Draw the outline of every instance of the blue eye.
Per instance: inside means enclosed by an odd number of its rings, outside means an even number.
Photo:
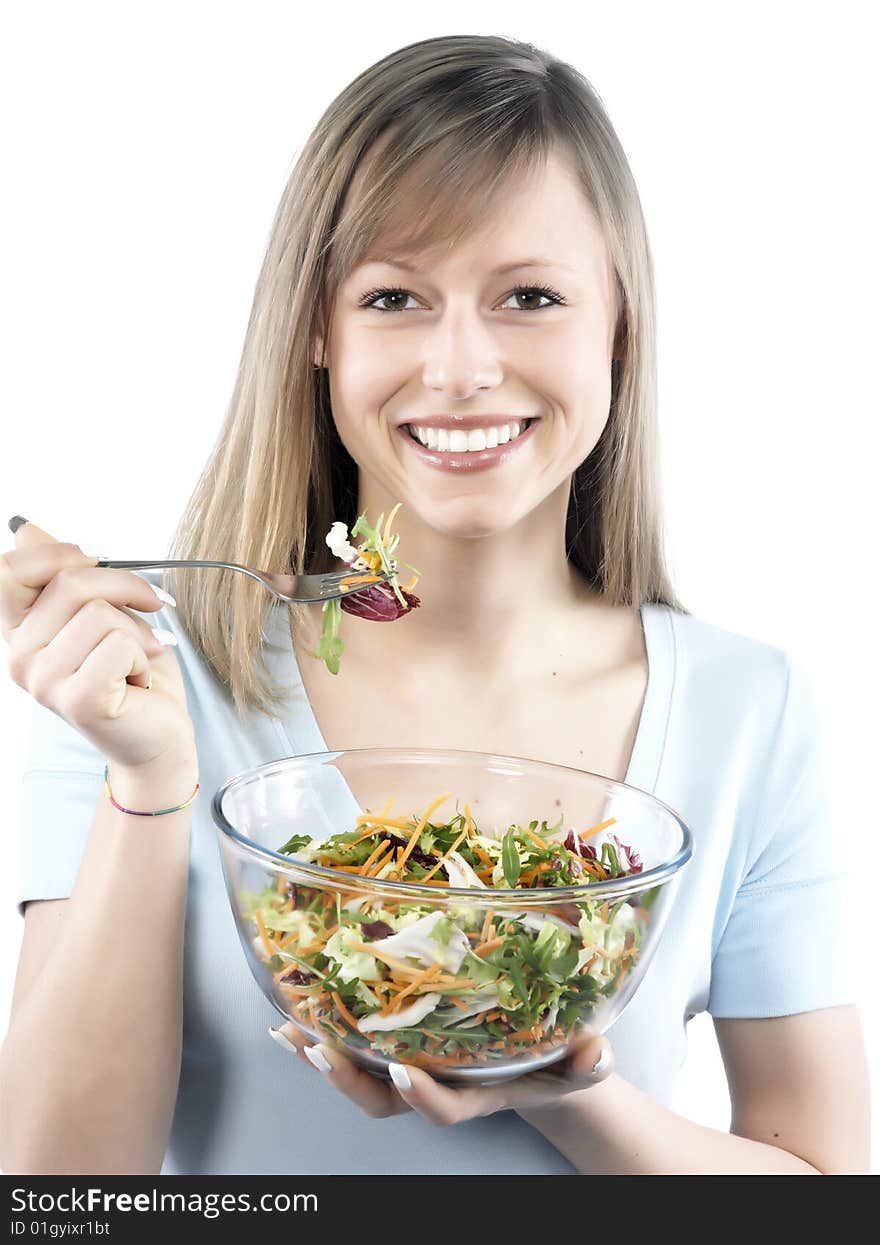
[[[412,296],[408,291],[400,287],[377,287],[364,294],[358,303],[358,307],[377,310],[384,313],[407,310],[405,307],[374,307],[373,304],[387,298],[401,297],[405,299]],[[522,294],[529,295],[540,295],[550,300],[549,305],[564,305],[565,301],[561,294],[551,287],[544,285],[517,285],[508,297],[514,297]],[[535,311],[544,310],[544,306],[528,308],[519,309]]]

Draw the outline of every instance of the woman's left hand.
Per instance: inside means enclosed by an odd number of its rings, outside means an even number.
[[[297,1027],[288,1022],[272,1033],[277,1039],[285,1039],[301,1059],[320,1071],[326,1080],[373,1118],[383,1118],[413,1109],[431,1122],[440,1125],[450,1125],[506,1109],[526,1109],[552,1106],[567,1095],[600,1083],[613,1073],[613,1053],[608,1041],[586,1028],[573,1037],[568,1057],[549,1067],[491,1087],[453,1088],[440,1084],[422,1069],[397,1063],[390,1066],[393,1084],[382,1080],[360,1067],[334,1047],[311,1045]]]

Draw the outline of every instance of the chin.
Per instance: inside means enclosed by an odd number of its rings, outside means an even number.
[[[424,513],[424,520],[429,526],[447,535],[462,538],[485,538],[508,530],[516,521],[509,506],[499,505],[498,501],[480,497],[457,499],[431,513]]]

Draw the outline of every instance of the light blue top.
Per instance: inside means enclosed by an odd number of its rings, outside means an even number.
[[[651,603],[640,610],[650,664],[647,691],[626,781],[671,805],[693,831],[694,846],[657,951],[634,998],[608,1032],[619,1075],[667,1106],[686,1053],[686,1023],[702,1010],[716,1017],[771,1017],[856,1002],[855,977],[844,948],[849,894],[845,847],[835,826],[823,769],[822,714],[805,671],[785,651]],[[210,801],[214,791],[236,772],[282,757],[327,750],[303,689],[290,639],[287,610],[281,603],[272,609],[264,633],[266,662],[280,686],[290,688],[282,721],[260,715],[244,730],[232,700],[196,655],[172,608],[140,616],[174,632],[198,749],[202,789],[194,805],[185,931],[184,1038],[179,1094],[163,1174],[476,1173],[572,1173],[575,1169],[542,1135],[510,1110],[450,1127],[436,1127],[414,1112],[376,1121],[267,1036],[281,1019],[254,981],[243,954],[226,894]],[[22,866],[17,902],[70,896],[103,783],[103,758],[81,735],[50,711],[35,703],[23,784]],[[150,834],[150,821],[132,819],[129,833]],[[159,572],[144,571],[143,578],[159,585]]]

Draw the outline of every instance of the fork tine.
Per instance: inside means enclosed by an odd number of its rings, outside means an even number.
[[[348,571],[339,573],[332,573],[318,577],[317,591],[319,598],[330,597],[338,597],[342,595],[349,595],[354,589],[343,589],[340,595],[340,585],[342,580],[351,576],[357,572]],[[381,572],[381,577],[376,583],[387,582],[389,577],[386,572]]]

